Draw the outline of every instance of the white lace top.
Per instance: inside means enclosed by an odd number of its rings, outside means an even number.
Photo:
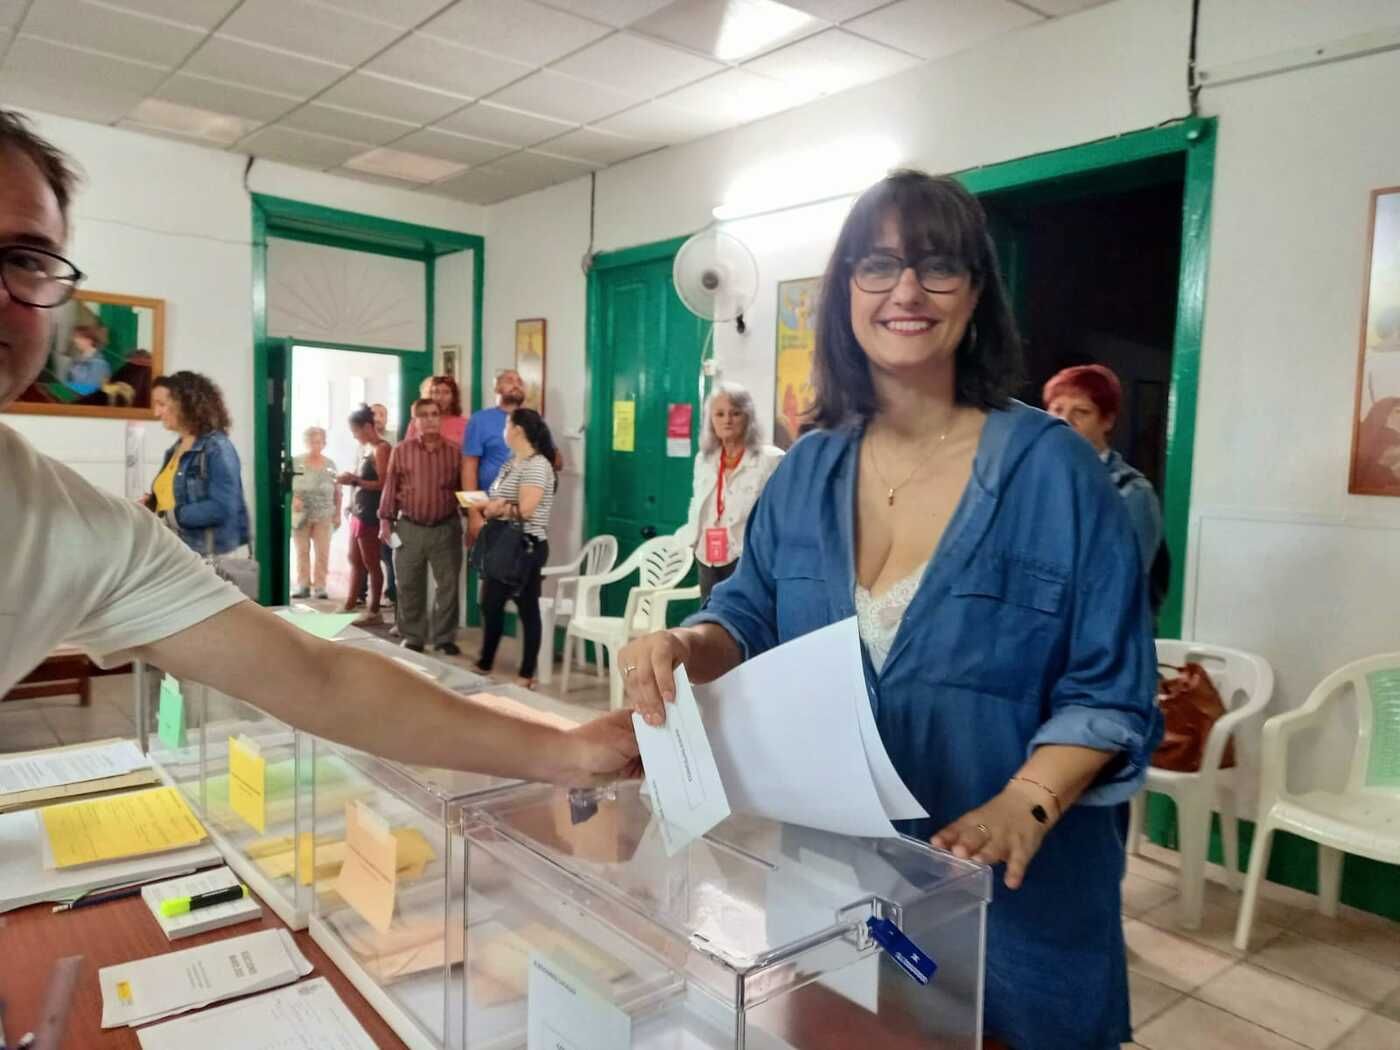
[[[866,646],[876,673],[881,673],[905,613],[915,595],[928,563],[927,560],[877,598],[857,582],[854,595],[859,634]]]

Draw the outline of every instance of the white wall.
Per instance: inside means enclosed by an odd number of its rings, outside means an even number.
[[[252,498],[253,413],[251,204],[243,185],[244,158],[175,141],[34,113],[38,130],[83,165],[85,181],[74,208],[70,255],[89,276],[87,288],[164,299],[168,307],[164,368],[202,371],[220,383],[234,420],[233,437],[244,461],[245,480]],[[481,233],[487,224],[483,208],[259,161],[250,173],[250,188],[257,192],[459,231]],[[95,482],[121,494],[121,466],[125,422],[6,414],[3,421],[28,437],[39,448],[71,464]],[[147,459],[158,464],[165,437],[153,422],[146,429]]]

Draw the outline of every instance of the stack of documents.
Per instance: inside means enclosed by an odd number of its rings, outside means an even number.
[[[208,834],[175,787],[160,787],[95,799],[48,806],[36,811],[44,831],[45,868],[67,868],[176,850],[203,842]]]
[[[240,881],[227,866],[142,887],[142,896],[167,938],[173,940],[259,918],[263,915],[261,907],[255,898],[247,896],[237,900],[195,909],[179,915],[165,916],[161,914],[161,905],[164,900],[190,897],[238,886]]]
[[[69,798],[98,794],[156,783],[158,779],[147,757],[130,740],[107,740],[9,755],[0,759],[0,814]]]
[[[136,1026],[222,1001],[290,984],[314,969],[298,949],[290,932],[279,927],[192,948],[101,968],[98,974],[103,1003],[101,1027]],[[204,1046],[196,1041],[184,1046]]]
[[[139,1031],[138,1035],[142,1050],[254,1050],[375,1050],[375,1044],[325,978],[319,978]]]

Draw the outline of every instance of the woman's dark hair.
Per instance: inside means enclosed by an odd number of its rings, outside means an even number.
[[[361,404],[358,408],[349,413],[348,422],[352,428],[368,426],[374,426],[375,421],[373,411],[369,405],[365,404]]]
[[[1009,307],[983,208],[976,198],[951,177],[936,177],[918,170],[895,171],[859,196],[843,226],[823,279],[818,313],[813,375],[816,396],[807,418],[822,428],[872,416],[877,406],[869,362],[854,333],[851,316],[851,276],[855,264],[878,244],[886,217],[894,218],[906,257],[932,252],[954,258],[966,268],[980,297],[956,357],[955,401],[985,409],[1003,408],[1022,383],[1021,343]]]
[[[452,393],[452,399],[446,415],[462,415],[460,388],[455,379],[448,375],[436,375],[431,377],[430,392],[433,386],[442,385],[447,385]]]
[[[524,432],[526,438],[537,453],[545,458],[553,466],[557,458],[557,449],[549,427],[537,411],[525,408],[516,408],[509,416],[510,422]],[[557,489],[558,479],[556,470],[555,484]]]
[[[182,370],[167,376],[158,376],[152,383],[152,388],[163,387],[169,391],[178,413],[182,429],[200,436],[216,431],[227,432],[231,427],[231,419],[218,386],[205,376],[195,372]]]

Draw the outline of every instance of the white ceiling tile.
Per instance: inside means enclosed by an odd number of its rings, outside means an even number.
[[[320,101],[364,112],[421,125],[434,122],[468,104],[469,99],[374,74],[357,72],[335,85],[319,97]]]
[[[431,186],[425,191],[457,200],[480,205],[492,204],[517,195],[517,191],[509,177],[501,173],[488,171],[484,169],[475,169]]]
[[[580,128],[563,136],[540,145],[537,150],[551,155],[588,163],[613,164],[661,148],[664,144],[659,142],[639,140],[589,128]]]
[[[782,0],[786,5],[800,10],[829,22],[840,22],[866,13],[889,2],[889,0]]]
[[[184,105],[241,117],[263,123],[274,121],[299,104],[299,99],[178,72],[161,86],[156,97]]]
[[[616,27],[623,27],[669,5],[674,0],[545,0],[553,7],[561,9]]]
[[[405,180],[421,184],[434,183],[458,174],[466,169],[466,165],[448,160],[393,149],[381,148],[357,156],[346,162],[345,167],[377,175]]]
[[[25,0],[0,0],[0,29],[8,29],[17,25],[25,9]]]
[[[522,112],[488,102],[481,102],[438,122],[438,126],[449,131],[523,147],[533,145],[560,134],[574,126],[574,122],[561,122]]]
[[[158,17],[203,29],[212,29],[236,7],[241,0],[106,0],[109,6]]]
[[[422,183],[365,172],[357,171],[347,167],[333,169],[328,173],[338,177],[385,187],[410,191],[417,191],[424,188]]]
[[[635,138],[665,144],[674,144],[689,141],[712,134],[731,126],[729,121],[719,116],[694,112],[659,101],[651,101],[596,123],[596,128]]]
[[[666,103],[721,118],[733,125],[750,122],[799,105],[814,97],[811,92],[739,69],[732,69],[708,79],[681,89],[665,97]]]
[[[208,145],[229,146],[257,129],[259,122],[243,118],[183,105],[156,98],[146,98],[119,125],[157,133],[173,135]]]
[[[889,76],[921,64],[923,60],[839,30],[832,29],[744,64],[743,68],[784,82],[814,93],[830,94]]]
[[[489,165],[491,170],[525,178],[543,178],[555,182],[565,181],[586,174],[600,166],[596,163],[582,162],[528,150],[511,154]]]
[[[198,45],[205,35],[202,31],[79,0],[35,0],[22,27],[23,34],[44,38],[55,43],[88,49],[168,68],[177,67]]]
[[[1041,16],[1008,0],[900,0],[892,5],[846,23],[845,27],[865,37],[930,59],[959,52],[1013,29],[1041,21]]]
[[[0,73],[0,96],[6,103],[102,123],[112,123],[121,119],[167,75],[162,69],[82,50],[67,48],[41,40],[20,35],[13,40]]]
[[[245,0],[220,28],[221,35],[281,48],[317,59],[352,66],[360,64],[395,40],[403,31],[390,25],[361,18],[344,11],[325,7],[303,0]]]
[[[430,128],[417,131],[395,143],[395,148],[453,161],[468,165],[479,165],[499,158],[515,151],[516,147],[455,134],[437,129]]]
[[[402,29],[415,28],[430,16],[450,5],[453,0],[317,0],[322,4],[393,25]]]
[[[640,101],[643,97],[548,70],[541,70],[491,96],[492,101],[554,119],[574,123],[587,123],[623,110]]]
[[[317,103],[310,103],[285,116],[279,123],[283,126],[377,146],[392,142],[413,130],[416,125]]]
[[[656,37],[727,62],[741,61],[828,27],[823,21],[776,0],[676,0],[672,4],[637,22],[631,27],[633,31]]]
[[[413,34],[367,65],[367,70],[436,89],[472,98],[478,98],[528,74],[533,69],[530,65],[484,53],[421,34]]]
[[[1025,0],[1026,5],[1046,15],[1053,17],[1065,16],[1109,2],[1109,0]]]
[[[303,99],[317,93],[341,77],[347,71],[344,67],[281,51],[215,35],[210,37],[183,67],[184,71],[248,86],[296,96]]]
[[[596,83],[609,85],[637,98],[649,98],[721,71],[724,67],[720,64],[638,36],[620,33],[608,37],[555,64],[553,70]]]
[[[606,27],[526,0],[461,0],[423,27],[423,32],[486,52],[537,65],[547,64],[595,40],[609,32]]]
[[[322,170],[341,166],[353,157],[363,153],[366,145],[277,126],[262,129],[238,144],[238,151],[264,158],[313,167]]]

